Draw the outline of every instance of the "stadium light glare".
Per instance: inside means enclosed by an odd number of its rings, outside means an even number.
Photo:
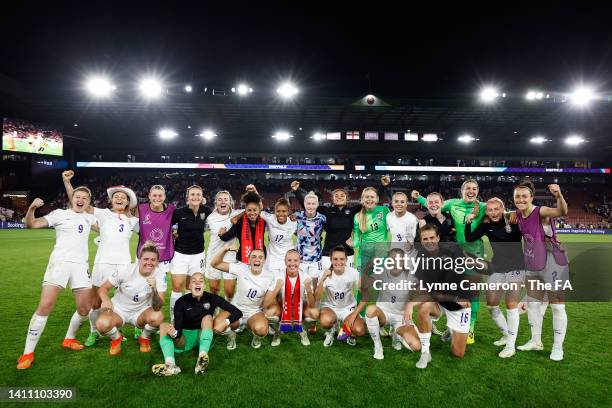
[[[421,139],[421,140],[425,142],[434,142],[438,141],[438,138],[437,134],[431,133],[426,133],[425,135],[424,133]]]
[[[312,137],[313,140],[318,142],[324,140],[326,138],[324,133],[320,132],[315,132]]]
[[[494,102],[496,98],[500,97],[499,91],[495,88],[491,86],[485,86],[480,92],[480,99],[481,101],[486,103],[490,103]]]
[[[139,89],[141,93],[145,98],[152,99],[160,97],[162,93],[162,85],[161,81],[156,78],[152,77],[142,78],[139,84]]]
[[[549,140],[542,136],[538,135],[539,136],[535,136],[530,139],[530,143],[535,144],[542,144],[549,141]]]
[[[565,144],[566,144],[570,146],[576,146],[581,144],[585,142],[585,140],[582,136],[578,135],[569,135],[565,140]]]
[[[245,96],[253,92],[253,88],[249,87],[247,84],[241,83],[235,87],[231,88],[232,93],[236,93],[241,96]]]
[[[458,141],[465,144],[469,144],[474,141],[478,140],[480,140],[468,134],[464,134],[458,137]]]
[[[177,136],[179,134],[172,129],[168,128],[163,128],[158,133],[160,138],[165,139],[172,139]]]
[[[289,133],[290,132],[284,131],[277,131],[272,137],[276,139],[278,141],[287,141],[294,136]]]
[[[116,88],[109,79],[101,76],[95,76],[97,77],[92,77],[87,80],[85,86],[87,90],[92,96],[104,98],[105,97],[109,97]]]
[[[299,92],[295,85],[289,82],[286,82],[282,84],[277,88],[277,93],[284,99],[290,99],[294,97]]]
[[[540,91],[534,90],[530,90],[526,93],[525,98],[530,101],[539,100],[540,100],[544,98],[544,93]]]
[[[597,96],[592,88],[587,86],[580,86],[575,88],[569,96],[570,102],[571,100],[572,105],[579,107],[586,107],[589,103],[597,98]]]
[[[211,140],[218,136],[217,135],[214,131],[210,129],[207,129],[205,130],[199,134],[199,136],[206,140]]]
[[[184,90],[187,93],[191,93],[193,91],[193,87],[190,85],[185,85]]]

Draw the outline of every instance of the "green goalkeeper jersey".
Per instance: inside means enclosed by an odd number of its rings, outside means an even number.
[[[388,241],[388,231],[386,221],[386,216],[390,211],[388,207],[379,205],[370,210],[365,210],[366,218],[367,232],[361,232],[359,221],[361,212],[355,214],[354,219],[353,236],[354,246],[357,248],[361,247],[365,244],[372,243],[382,243]]]
[[[484,256],[484,247],[481,239],[471,242],[466,242],[465,237],[466,217],[471,214],[474,208],[474,202],[467,203],[462,199],[450,199],[445,201],[441,210],[450,212],[456,231],[455,239],[462,249],[473,255],[480,256]],[[486,210],[486,203],[479,202],[480,208],[479,215],[472,220],[471,227],[473,231],[481,223],[484,218]],[[426,199],[419,195],[417,201],[424,206],[426,205]]]

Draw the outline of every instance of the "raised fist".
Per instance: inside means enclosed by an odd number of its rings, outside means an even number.
[[[387,186],[389,185],[391,181],[389,176],[382,176],[381,178],[381,182],[382,186]]]
[[[416,200],[420,195],[420,194],[417,190],[413,190],[411,193],[411,195],[412,199]]]
[[[42,207],[44,205],[44,201],[42,199],[38,198],[37,198],[35,199],[34,199],[30,206],[30,208],[34,208],[34,209]]]
[[[548,188],[551,193],[555,198],[559,198],[561,196],[561,192],[560,188],[558,184],[552,184],[548,185]]]
[[[296,181],[291,182],[291,186],[290,184],[292,190],[294,191],[298,190],[300,186],[300,182],[296,180]]]
[[[74,176],[74,172],[75,171],[69,170],[62,172],[62,179],[65,181],[70,181]]]

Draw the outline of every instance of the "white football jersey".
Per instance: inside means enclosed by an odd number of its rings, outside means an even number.
[[[376,287],[382,288],[378,293],[376,305],[388,313],[397,314],[403,314],[406,303],[410,300],[411,291],[409,289],[408,282],[412,282],[415,286],[418,282],[415,276],[406,270],[395,276],[386,268],[382,273],[374,275],[374,279],[377,280]],[[390,284],[395,285],[391,287],[385,286]]]
[[[259,275],[253,275],[250,271],[248,265],[241,262],[231,263],[229,267],[229,273],[237,277],[236,290],[232,304],[238,308],[246,315],[256,312],[262,309],[262,305],[265,294],[272,285],[274,281],[274,275],[265,269]]]
[[[84,263],[88,262],[88,243],[91,226],[96,223],[96,218],[92,215],[85,212],[77,213],[70,209],[56,209],[44,217],[49,226],[54,228],[56,232],[56,241],[51,256],[56,261],[63,261]]]
[[[345,271],[340,276],[333,271],[329,278],[325,280],[324,285],[327,297],[321,304],[322,307],[329,307],[333,309],[339,309],[351,307],[356,305],[356,302],[353,291],[358,285],[360,277],[359,273],[355,268],[345,267]]]
[[[98,222],[100,234],[100,243],[96,255],[94,263],[117,264],[132,264],[132,258],[130,250],[130,240],[133,232],[137,232],[139,228],[138,218],[134,217],[129,217],[112,212],[110,209],[104,209],[94,208],[94,215]]]
[[[116,289],[111,301],[123,310],[130,312],[135,312],[146,308],[152,306],[152,290],[146,281],[146,278],[141,275],[139,271],[139,265],[137,261],[134,264],[128,265],[111,275],[108,280]],[[167,290],[166,281],[166,274],[156,268],[152,275],[155,278],[157,291],[162,295]]]
[[[295,245],[293,243],[293,235],[295,234],[297,227],[297,221],[292,221],[289,219],[283,224],[279,223],[275,215],[262,211],[259,216],[267,223],[268,235],[268,239],[269,241],[267,251],[268,260],[273,263],[279,263],[284,264],[285,256],[288,250],[295,249]]]
[[[387,214],[386,219],[387,227],[391,235],[391,242],[408,242],[413,244],[415,239],[418,225],[418,219],[414,214],[407,212],[401,217],[396,216],[395,212],[391,212]]]
[[[244,211],[245,210],[232,210],[228,215],[220,215],[217,211],[213,211],[206,219],[206,227],[210,232],[210,236],[206,254],[207,266],[210,266],[210,262],[217,253],[227,244],[232,244],[235,239],[230,241],[225,242],[220,239],[218,235],[220,229],[225,227],[228,231],[232,226],[230,219]]]

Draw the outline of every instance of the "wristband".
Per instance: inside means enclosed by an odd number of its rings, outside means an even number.
[[[226,318],[225,321],[226,322],[228,326],[230,326],[231,322],[229,318]]]

